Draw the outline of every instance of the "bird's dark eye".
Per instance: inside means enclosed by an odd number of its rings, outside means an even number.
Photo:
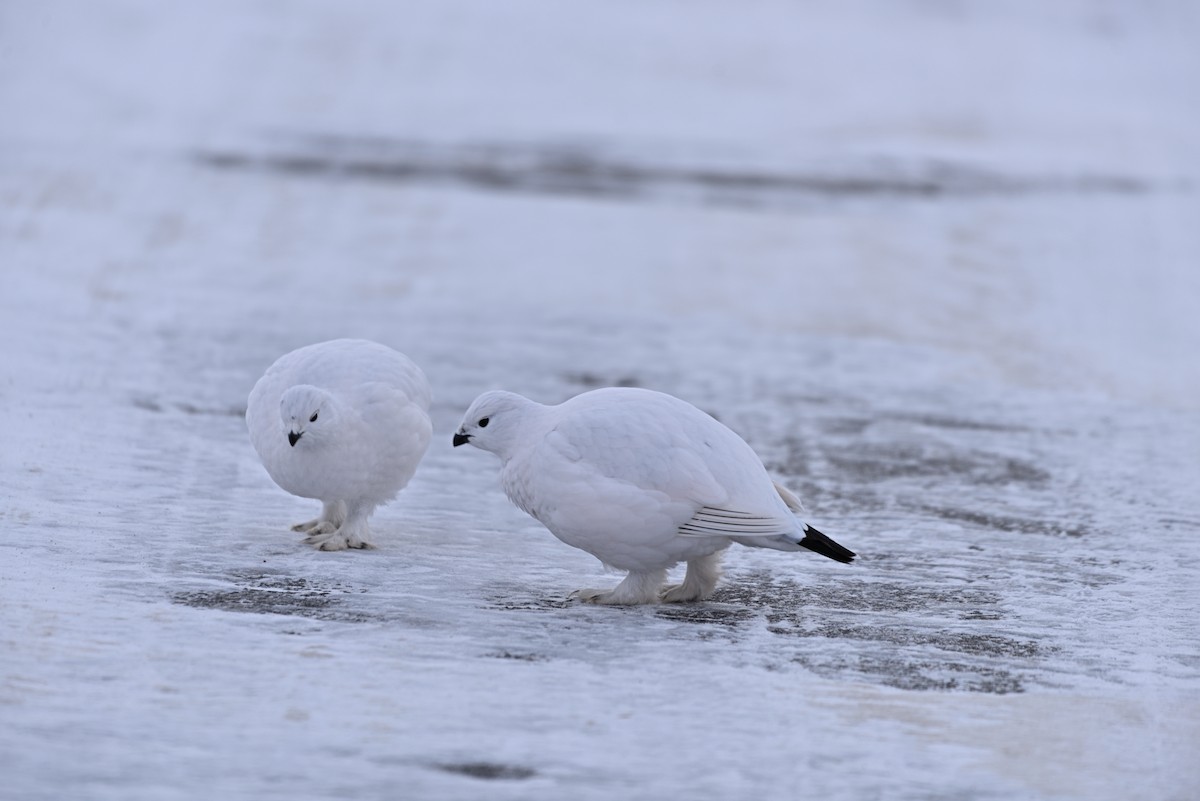
[[[319,412],[314,412],[310,418],[310,422],[316,422],[318,418]]]
[[[490,420],[491,419],[487,417],[483,417],[478,422],[478,426],[481,428],[487,427]]]

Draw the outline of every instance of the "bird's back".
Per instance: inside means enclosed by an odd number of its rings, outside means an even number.
[[[264,377],[276,378],[282,390],[298,384],[311,384],[335,393],[347,393],[367,383],[379,383],[401,390],[423,410],[428,410],[431,399],[429,384],[420,368],[403,354],[380,344],[364,340],[341,339],[300,348],[279,360]]]
[[[585,393],[550,409],[553,433],[546,439],[565,459],[587,462],[598,474],[632,484],[644,491],[660,493],[674,501],[688,501],[700,506],[721,506],[764,515],[772,514],[791,518],[755,453],[736,433],[696,407],[673,396],[644,389],[628,388],[607,388]]]

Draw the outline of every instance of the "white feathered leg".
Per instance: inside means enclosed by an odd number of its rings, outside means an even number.
[[[291,530],[303,533],[310,536],[320,536],[331,533],[339,527],[346,518],[346,504],[341,501],[324,502],[320,515],[315,519],[292,525]]]
[[[662,593],[661,600],[670,603],[699,601],[708,598],[716,587],[721,575],[721,564],[722,550],[712,554],[688,561],[686,575],[682,584],[669,587]]]
[[[318,534],[311,534],[304,540],[322,550],[331,551],[343,550],[348,548],[361,549],[374,547],[370,542],[369,518],[374,509],[374,505],[342,505],[346,510],[345,518],[337,529]]]
[[[624,580],[611,590],[583,589],[572,594],[584,602],[611,605],[635,605],[657,603],[659,599],[659,591],[666,577],[666,569],[643,572],[630,572]]]

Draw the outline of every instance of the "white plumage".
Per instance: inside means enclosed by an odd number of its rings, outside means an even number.
[[[307,534],[306,541],[324,550],[370,547],[369,519],[375,508],[393,499],[412,477],[429,444],[432,431],[428,410],[431,399],[429,384],[420,368],[404,355],[381,344],[363,340],[340,339],[302,347],[279,358],[256,383],[249,397],[246,417],[250,439],[270,477],[291,494],[323,501],[319,517],[292,527]]]
[[[509,392],[487,391],[473,402],[454,438],[454,446],[468,443],[501,457],[501,482],[509,498],[567,544],[585,550],[612,567],[628,571],[628,575],[613,591],[581,590],[578,595],[585,601],[619,604],[702,600],[711,594],[719,578],[720,552],[732,543],[790,551],[806,548],[841,562],[850,562],[855,554],[794,517],[802,507],[794,494],[773,482],[758,456],[736,433],[692,405],[672,396],[643,389],[607,388],[584,393],[556,406],[546,406]],[[689,565],[683,584],[661,590],[668,568],[684,560]]]

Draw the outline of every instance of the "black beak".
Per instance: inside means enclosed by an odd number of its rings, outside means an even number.
[[[294,447],[296,443],[302,436],[304,432],[298,433],[289,431],[288,438],[290,445]]]
[[[467,443],[470,441],[470,436],[462,433],[455,433],[452,441],[454,448]]]

